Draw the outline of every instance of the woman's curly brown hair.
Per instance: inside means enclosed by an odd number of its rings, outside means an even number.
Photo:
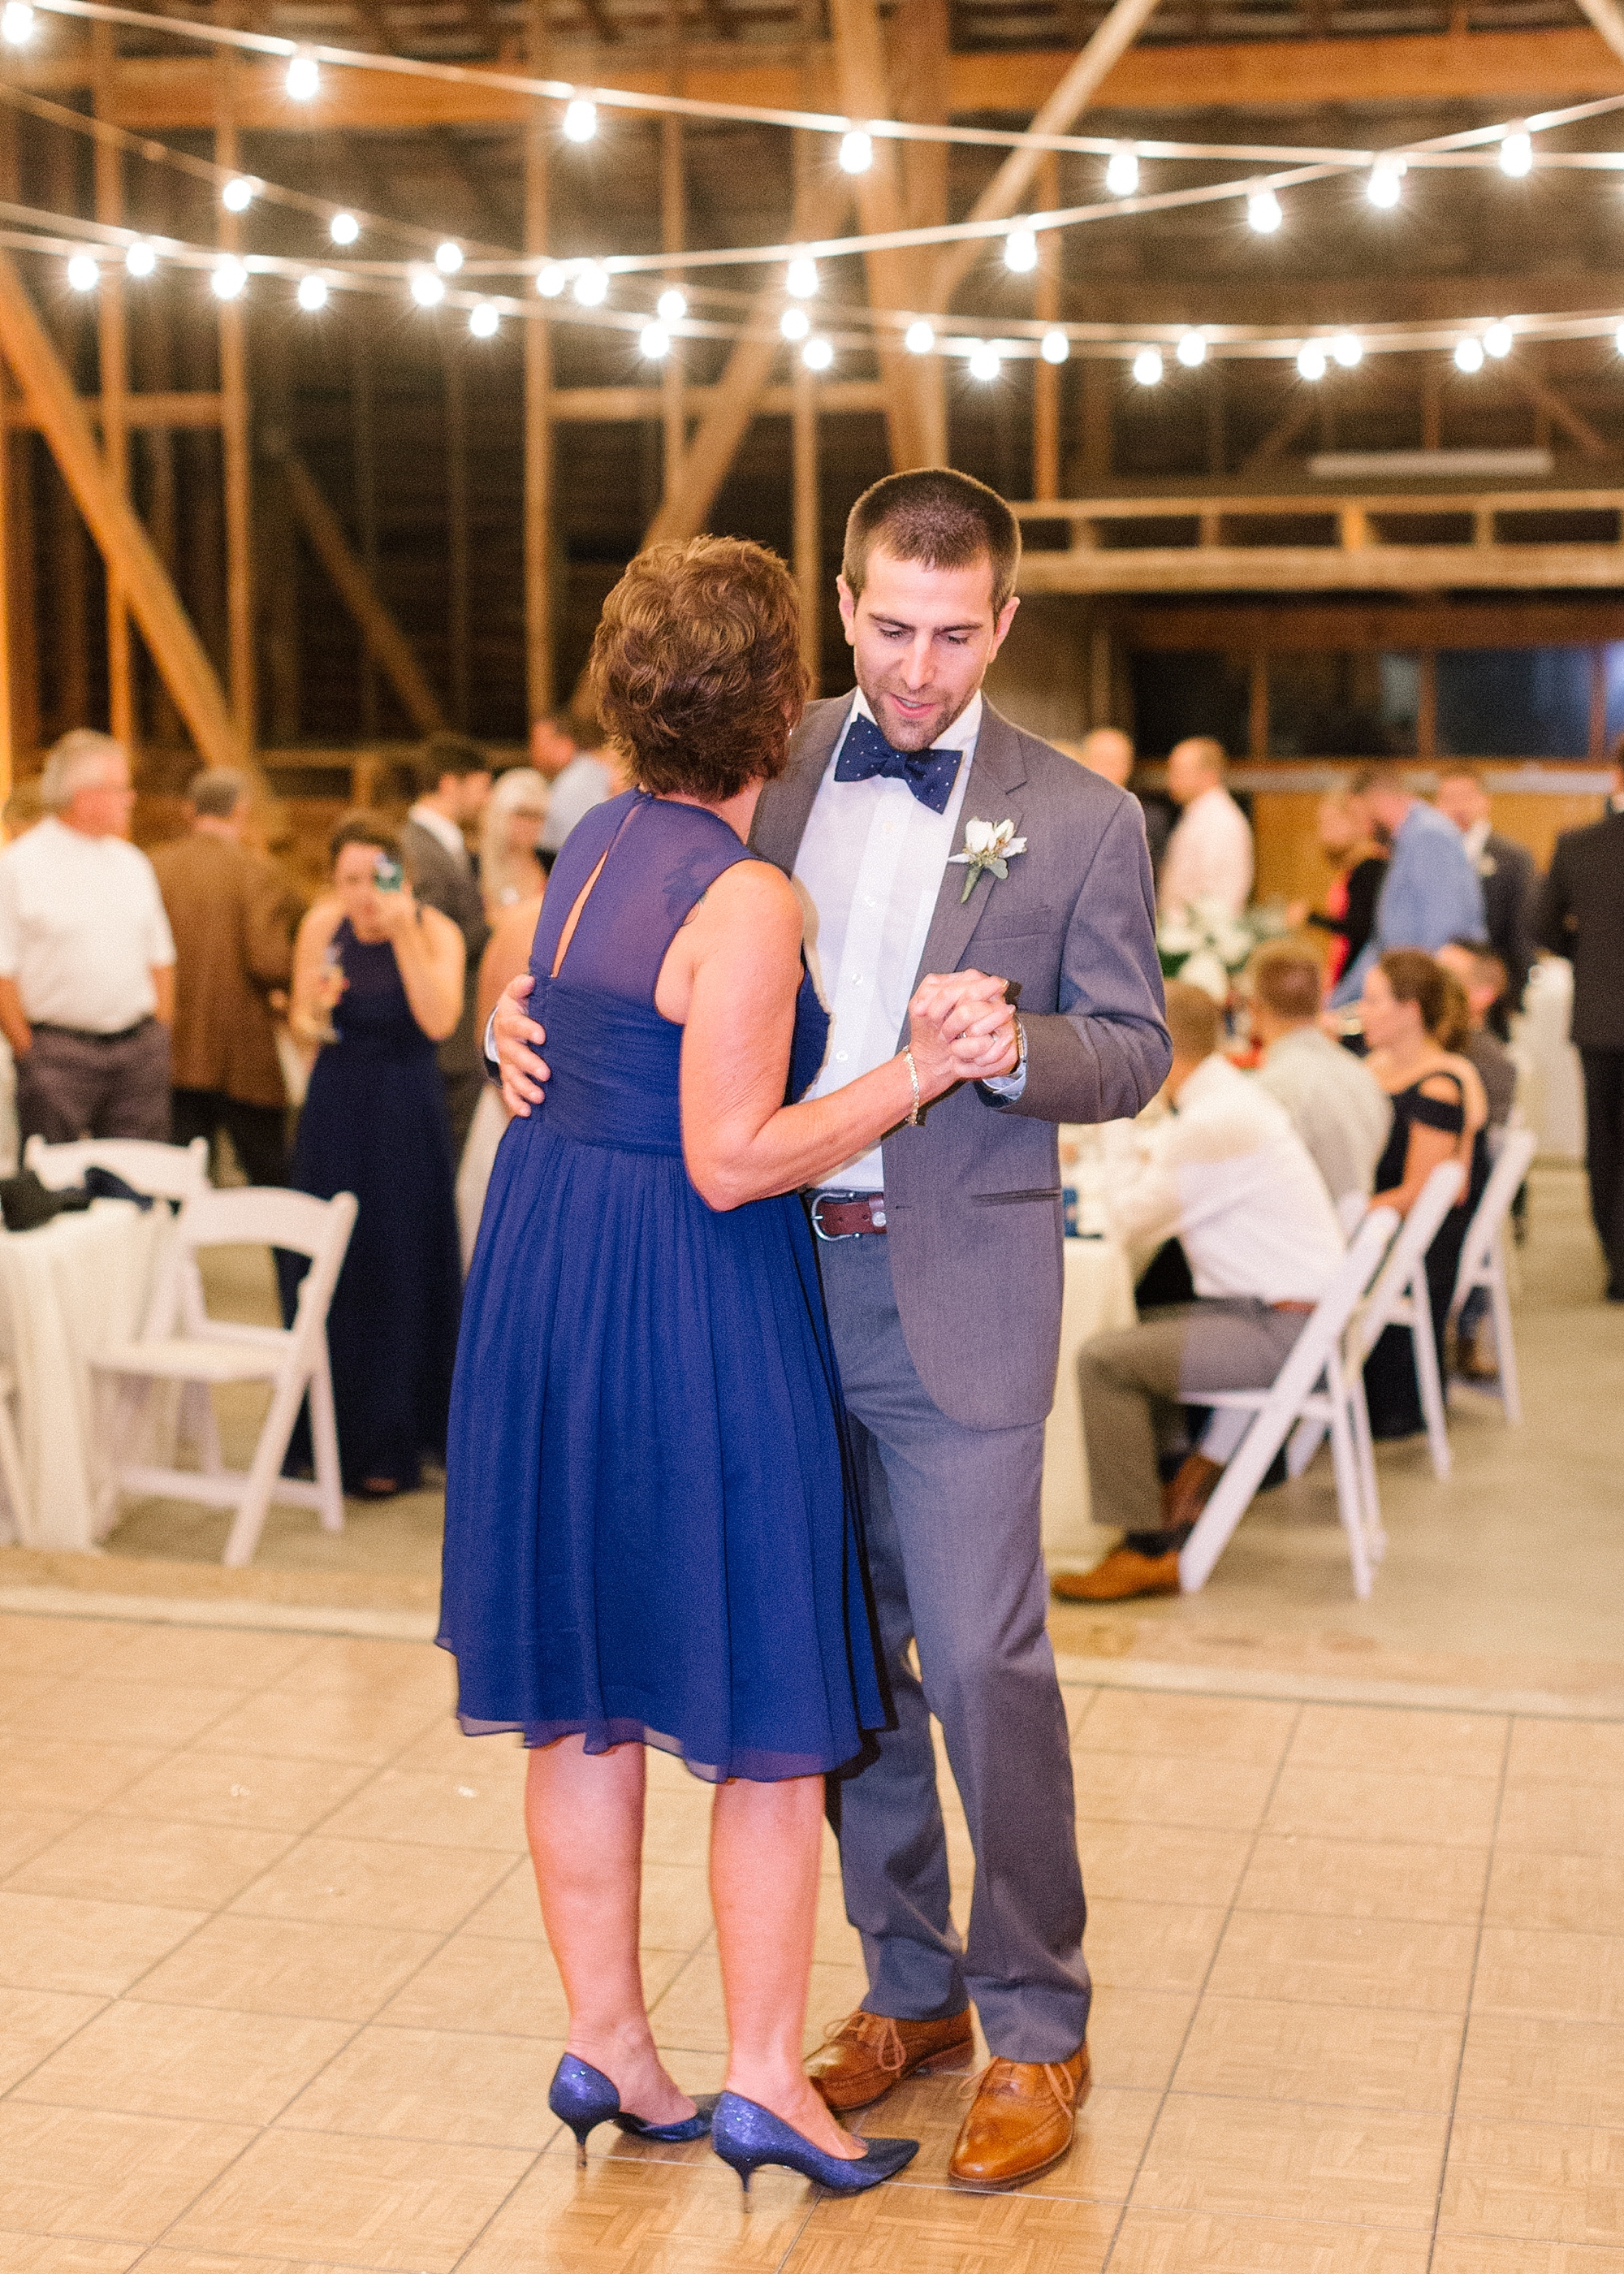
[[[590,654],[591,696],[610,734],[627,751],[637,786],[658,794],[679,794],[714,805],[733,798],[752,780],[775,779],[786,763],[788,736],[805,703],[808,680],[801,657],[798,599],[790,572],[778,555],[748,540],[702,537],[653,545],[634,560],[605,603]]]

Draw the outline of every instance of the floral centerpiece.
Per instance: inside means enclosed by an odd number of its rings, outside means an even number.
[[[1229,1005],[1236,982],[1259,945],[1284,933],[1288,928],[1283,909],[1274,906],[1253,907],[1237,916],[1212,900],[1198,900],[1171,911],[1158,922],[1157,943],[1162,975],[1199,987],[1222,1006]]]

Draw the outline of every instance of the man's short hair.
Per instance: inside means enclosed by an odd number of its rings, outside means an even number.
[[[188,786],[188,799],[199,817],[229,821],[249,794],[250,786],[246,775],[234,769],[216,768],[199,772]]]
[[[1166,983],[1166,1022],[1177,1055],[1186,1059],[1201,1059],[1217,1050],[1222,1032],[1222,1018],[1219,1006],[1206,990],[1177,979]]]
[[[1470,957],[1474,984],[1485,987],[1493,985],[1497,1000],[1508,991],[1509,974],[1506,963],[1488,942],[1479,938],[1455,937],[1446,945]]]
[[[417,754],[417,771],[421,787],[431,793],[447,774],[462,780],[472,775],[492,772],[491,756],[472,738],[450,731],[442,731],[429,736]]]
[[[982,483],[951,469],[930,469],[891,475],[875,483],[858,498],[847,518],[841,574],[854,599],[863,591],[869,554],[877,543],[895,559],[937,569],[958,569],[987,557],[992,568],[992,611],[998,615],[1013,593],[1021,551],[1019,525],[1002,498]]]
[[[1365,762],[1356,769],[1348,784],[1349,794],[1357,797],[1377,791],[1386,791],[1404,794],[1409,790],[1404,770],[1398,762],[1387,758]]]
[[[1322,993],[1322,968],[1317,957],[1309,949],[1280,941],[1260,948],[1252,960],[1248,974],[1255,999],[1277,1018],[1309,1021],[1320,1013]]]
[[[1184,738],[1174,748],[1184,749],[1196,756],[1206,772],[1221,783],[1227,779],[1229,758],[1223,744],[1213,736],[1192,736]]]
[[[79,728],[66,732],[49,751],[41,779],[41,800],[49,809],[56,810],[66,807],[79,788],[92,780],[109,757],[128,762],[128,752],[120,742],[94,729]]]

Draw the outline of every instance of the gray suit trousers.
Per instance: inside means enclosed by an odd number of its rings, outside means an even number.
[[[893,1291],[886,1237],[831,1242],[819,1248],[824,1289],[851,1426],[886,1678],[897,1725],[880,1737],[876,1759],[831,1786],[848,1916],[862,1936],[869,1984],[867,2009],[903,2020],[944,2018],[974,1999],[993,2053],[1027,2063],[1069,2059],[1086,2036],[1091,1990],[1081,1946],[1086,1911],[1076,1839],[1067,1727],[1047,1629],[1048,1587],[1039,1545],[1043,1425],[982,1431],[952,1421],[929,1397],[906,1350]],[[948,1853],[930,1728],[939,1720],[974,1849],[976,1870],[967,1937],[962,1944],[951,1916]]]

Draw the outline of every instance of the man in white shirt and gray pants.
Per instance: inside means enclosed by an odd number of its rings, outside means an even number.
[[[59,740],[48,757],[41,787],[48,817],[0,855],[0,1026],[16,1057],[19,1133],[57,1144],[89,1136],[168,1140],[170,1133],[169,1029],[174,1015],[174,944],[153,866],[125,837],[135,801],[127,755],[121,744],[92,730],[75,730]]]

